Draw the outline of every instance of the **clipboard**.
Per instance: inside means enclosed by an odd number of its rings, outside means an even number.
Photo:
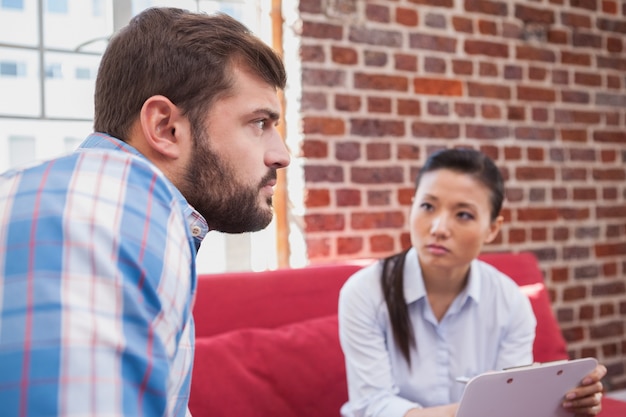
[[[564,396],[567,392],[580,384],[581,380],[597,366],[597,360],[593,358],[584,358],[573,360],[568,360],[536,364],[499,371],[481,374],[469,380],[462,395],[457,412],[455,417],[526,417],[530,416],[543,417],[571,417],[572,413],[562,407]]]

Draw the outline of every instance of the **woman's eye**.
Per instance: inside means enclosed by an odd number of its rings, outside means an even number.
[[[470,220],[474,219],[474,217],[471,213],[467,212],[459,212],[457,216],[463,220]]]
[[[419,207],[423,210],[424,210],[428,211],[433,209],[433,208],[432,204],[426,202],[422,202]]]

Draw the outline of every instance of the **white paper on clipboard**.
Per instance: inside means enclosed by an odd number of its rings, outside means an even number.
[[[597,360],[593,357],[573,360],[543,363],[501,371],[481,374],[471,379],[466,386],[455,417],[571,417],[572,414],[563,408],[564,395],[571,389],[579,385],[582,379],[597,366]]]

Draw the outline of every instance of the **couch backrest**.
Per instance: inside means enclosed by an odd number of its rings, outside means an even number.
[[[197,337],[206,337],[237,329],[250,328],[272,328],[337,313],[338,291],[347,278],[357,270],[374,261],[355,261],[332,265],[314,265],[303,268],[283,269],[273,271],[208,274],[199,277],[194,312]],[[549,295],[544,284],[543,274],[534,255],[528,252],[518,253],[486,253],[479,257],[514,279],[530,299],[538,322],[534,350],[535,360],[543,362],[567,358],[566,344],[552,310]]]

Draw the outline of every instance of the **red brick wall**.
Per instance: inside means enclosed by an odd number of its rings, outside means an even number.
[[[506,226],[490,250],[531,251],[538,256],[572,357],[594,355],[609,367],[608,389],[626,388],[626,2],[611,0],[300,0],[301,111],[303,138],[300,149],[306,190],[304,224],[308,255],[312,263],[347,258],[381,257],[409,246],[407,219],[416,171],[432,149],[453,146],[477,146],[495,159],[507,177]]]

